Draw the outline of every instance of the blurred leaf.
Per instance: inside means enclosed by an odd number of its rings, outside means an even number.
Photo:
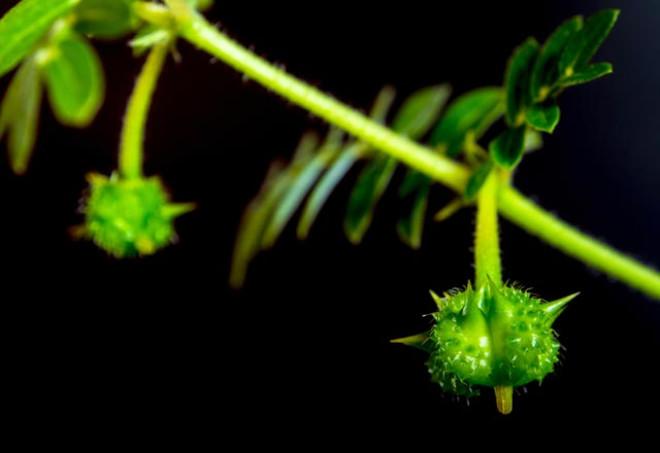
[[[384,193],[396,169],[397,163],[396,159],[384,154],[379,154],[364,168],[350,196],[344,227],[347,236],[352,243],[356,244],[360,243],[372,221],[374,208]]]
[[[323,175],[310,196],[306,204],[297,229],[297,234],[300,239],[305,239],[309,234],[310,230],[320,211],[335,188],[362,155],[368,152],[373,153],[370,147],[360,142],[356,142],[345,147],[332,162],[327,172]],[[384,124],[395,97],[395,91],[391,86],[386,86],[378,93],[370,112],[370,116],[374,121]],[[376,160],[381,159],[385,156],[379,153],[374,156]]]
[[[414,249],[419,249],[421,246],[423,230],[428,204],[428,196],[430,192],[431,185],[431,181],[427,179],[423,183],[417,186],[412,194],[412,206],[408,215],[402,217],[397,224],[397,231],[401,241]]]
[[[432,134],[431,141],[431,146],[445,146],[447,156],[456,157],[461,151],[468,133],[473,132],[477,140],[503,113],[503,99],[501,87],[488,87],[471,91],[457,98],[449,107]]]
[[[83,0],[75,10],[76,18],[76,28],[79,32],[94,37],[111,39],[120,37],[126,34],[132,30],[134,23],[131,4],[134,0]]]
[[[530,84],[531,90],[530,94],[533,101],[543,101],[547,97],[558,80],[560,75],[559,70],[559,59],[562,53],[572,36],[582,27],[583,21],[581,16],[575,16],[561,24],[546,41],[534,65],[531,77],[531,82]]]
[[[351,242],[355,244],[361,242],[373,219],[373,212],[378,202],[386,190],[397,167],[397,161],[391,157],[379,154],[367,165],[359,177],[351,195],[344,225],[346,234]],[[426,133],[440,112],[449,95],[449,86],[441,85],[420,90],[409,97],[404,103],[394,120],[392,126],[392,130],[413,139],[417,139]],[[408,219],[402,221],[398,228],[403,240],[413,244],[420,242],[421,230],[426,203],[425,197],[420,196],[415,198],[411,215]],[[391,100],[385,97],[386,102],[380,102],[384,105],[391,105]],[[379,111],[386,111],[383,107]]]
[[[530,85],[531,73],[537,57],[539,53],[539,43],[533,38],[529,38],[515,50],[509,61],[505,75],[506,101],[507,108],[506,113],[506,119],[509,126],[517,127],[523,123],[526,109],[531,104],[530,91]]]
[[[532,105],[527,111],[526,118],[527,124],[537,130],[549,133],[552,133],[556,127],[560,119],[560,110],[556,103],[552,102],[552,103]]]
[[[214,3],[214,0],[187,0],[188,3],[195,8],[201,11],[205,11],[212,7]]]
[[[379,123],[384,124],[386,121],[389,110],[396,96],[396,92],[393,87],[385,86],[378,94],[370,112],[370,118]]]
[[[11,82],[4,99],[0,111],[0,139],[5,131],[8,133],[8,146],[11,168],[17,174],[23,174],[26,170],[34,147],[41,103],[42,91],[41,83],[37,66],[33,59],[27,59],[19,68]]]
[[[445,221],[451,217],[461,209],[466,206],[464,198],[457,197],[437,212],[434,216],[434,221],[439,222]]]
[[[80,0],[22,0],[0,19],[0,77],[10,71],[25,57],[32,51],[35,46],[46,34],[53,23],[59,18],[66,15]]]
[[[230,274],[230,285],[234,288],[243,287],[250,262],[264,246],[266,230],[273,224],[276,211],[281,209],[282,202],[290,191],[299,170],[313,158],[313,152],[318,148],[318,140],[315,134],[304,134],[295,152],[292,164],[286,170],[278,161],[271,166],[265,181],[256,197],[252,200],[246,209],[242,218],[235,243]]]
[[[57,45],[57,55],[48,61],[43,68],[51,105],[56,116],[61,123],[68,125],[82,127],[88,125],[95,117],[103,101],[105,88],[103,71],[100,60],[95,51],[84,38],[72,32],[61,38]]]
[[[473,201],[483,186],[494,167],[492,160],[489,159],[478,167],[472,174],[467,183],[464,195],[466,200]]]
[[[439,85],[423,89],[415,93],[404,103],[393,124],[393,129],[402,134],[414,139],[419,139],[425,134],[436,120],[449,97],[451,90],[448,85]],[[424,175],[409,168],[399,193],[400,198],[411,198],[410,211],[397,222],[397,231],[401,240],[412,248],[417,249],[421,246],[421,242],[428,201],[428,196],[432,182]]]
[[[146,25],[139,30],[134,38],[128,43],[134,50],[136,55],[140,55],[151,48],[156,45],[163,44],[172,39],[172,35],[170,31],[158,27],[153,25]]]
[[[579,72],[587,66],[604,41],[611,31],[619,16],[619,10],[613,9],[607,9],[596,13],[585,20],[584,25],[580,31],[573,36],[561,55],[559,62],[560,78],[571,77],[574,73]]]
[[[297,234],[298,238],[302,240],[307,238],[311,228],[321,210],[336,187],[358,160],[360,156],[359,148],[361,144],[352,144],[341,152],[321,178],[309,197],[298,225]]]
[[[451,90],[448,85],[439,85],[426,88],[418,91],[409,97],[405,102],[392,123],[392,129],[403,135],[407,136],[413,139],[419,139],[426,133],[436,120],[450,95]]]
[[[490,153],[496,164],[506,169],[512,169],[520,162],[524,149],[525,134],[526,126],[506,130],[490,143]]]
[[[568,87],[587,83],[614,72],[611,63],[596,63],[585,68],[569,77],[563,78],[560,82],[560,87]]]
[[[288,180],[282,177],[285,172],[279,163],[275,163],[271,167],[264,183],[259,193],[246,209],[239,226],[238,233],[235,243],[230,274],[230,287],[239,288],[244,285],[248,267],[250,262],[259,251],[261,247],[261,243],[264,229],[278,201],[288,185]]]
[[[543,140],[542,136],[539,132],[532,129],[527,129],[526,134],[525,132],[524,152],[531,152],[536,151],[542,148],[543,144]]]
[[[381,152],[377,152],[362,171],[350,195],[344,225],[345,232],[350,241],[355,244],[359,243],[370,226],[373,216],[373,210],[387,188],[398,164],[396,160]],[[395,91],[392,87],[386,86],[379,93],[370,112],[370,116],[374,121],[384,124],[395,97]]]
[[[282,232],[326,167],[338,151],[336,143],[327,143],[318,150],[315,155],[308,158],[303,157],[294,162],[288,170],[286,176],[289,180],[289,185],[279,201],[265,230],[262,240],[262,248],[269,248],[273,246]]]

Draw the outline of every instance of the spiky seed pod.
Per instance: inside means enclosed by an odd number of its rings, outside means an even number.
[[[541,381],[553,370],[558,358],[559,345],[552,325],[564,308],[577,294],[552,302],[545,302],[523,290],[509,286],[497,286],[492,283],[476,290],[469,285],[465,290],[440,297],[431,292],[439,310],[433,316],[435,323],[430,332],[394,341],[422,348],[430,354],[427,365],[433,381],[437,382],[444,391],[463,396],[473,396],[479,394],[478,387],[508,388],[521,386],[533,381]]]
[[[191,210],[193,206],[189,204],[173,204],[169,202],[169,196],[158,177],[131,179],[123,179],[114,174],[109,178],[95,173],[88,177],[90,185],[89,192],[83,202],[83,211],[85,215],[85,224],[78,230],[79,234],[90,239],[100,247],[115,257],[121,258],[139,255],[149,255],[172,242],[175,237],[173,222],[175,218]]]
[[[518,387],[533,381],[540,381],[553,370],[558,358],[559,345],[552,325],[565,306],[575,295],[548,304],[518,288],[490,284],[475,291],[470,285],[464,291],[441,298],[434,295],[440,311],[434,313],[435,325],[428,334],[425,346],[431,353],[427,363],[432,379],[447,391],[461,395],[473,395],[479,393],[475,386],[503,387]]]

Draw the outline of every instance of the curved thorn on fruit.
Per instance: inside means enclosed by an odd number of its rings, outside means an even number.
[[[548,318],[549,323],[551,326],[565,308],[567,304],[580,295],[580,293],[578,292],[557,300],[548,302],[542,306]]]

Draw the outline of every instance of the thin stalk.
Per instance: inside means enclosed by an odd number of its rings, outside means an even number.
[[[498,411],[503,415],[507,415],[511,413],[513,409],[513,386],[497,386],[493,389],[495,390],[496,403]]]
[[[468,168],[436,153],[432,150],[394,133],[344,104],[285,72],[237,43],[215,28],[189,6],[185,0],[166,0],[179,27],[179,33],[190,42],[291,102],[295,103],[330,123],[348,132],[371,146],[396,158],[405,164],[427,175],[436,181],[462,194],[469,175]],[[499,211],[511,221],[566,253],[660,301],[660,273],[592,238],[548,213],[509,186],[501,186]]]
[[[122,177],[128,179],[136,179],[142,177],[143,157],[143,147],[146,123],[148,114],[159,76],[161,72],[169,50],[169,42],[155,45],[150,52],[139,76],[128,104],[121,136],[121,140],[119,156],[119,172]]]
[[[492,283],[497,287],[502,286],[502,279],[498,217],[498,195],[499,179],[496,172],[492,172],[484,184],[477,197],[477,211],[475,237],[475,286],[479,291]],[[501,414],[510,414],[513,408],[513,386],[496,386],[494,389],[497,408]]]
[[[477,200],[477,211],[474,254],[475,264],[475,284],[478,289],[484,287],[491,281],[498,286],[502,284],[502,278],[499,239],[498,216],[498,181],[496,173],[492,173],[487,180],[478,195]]]

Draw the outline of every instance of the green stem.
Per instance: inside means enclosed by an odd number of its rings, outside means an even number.
[[[361,139],[375,148],[384,151],[402,162],[427,174],[455,190],[462,191],[469,175],[466,168],[452,160],[432,152],[427,148],[398,134],[383,126],[374,122],[362,114],[306,83],[297,79],[248,50],[220,32],[197,13],[181,5],[182,1],[170,0],[166,3],[172,7],[180,24],[179,33],[186,39],[267,88],[332,124]]]
[[[462,194],[469,174],[466,167],[408,139],[394,133],[317,89],[294,77],[238,44],[212,26],[200,15],[190,8],[185,0],[166,0],[179,26],[179,32],[184,38],[272,91],[350,133],[364,142],[398,159],[405,164],[423,173]],[[660,273],[628,257],[597,241],[549,214],[525,198],[511,187],[503,186],[500,190],[500,212],[511,221],[570,255],[587,263],[656,299],[660,299]]]
[[[127,108],[122,131],[119,158],[119,172],[122,177],[128,179],[136,179],[142,177],[144,135],[148,113],[159,76],[161,72],[169,50],[169,42],[155,45],[150,52],[136,83]]]
[[[477,202],[477,212],[475,242],[475,280],[476,288],[481,288],[488,284],[489,280],[499,286],[502,282],[498,224],[498,176],[493,172],[487,180],[478,195]]]
[[[580,260],[646,294],[655,299],[660,299],[660,274],[651,268],[603,243],[596,240],[547,212],[524,196],[513,188],[501,191],[499,202],[500,212],[504,217],[568,255]]]

